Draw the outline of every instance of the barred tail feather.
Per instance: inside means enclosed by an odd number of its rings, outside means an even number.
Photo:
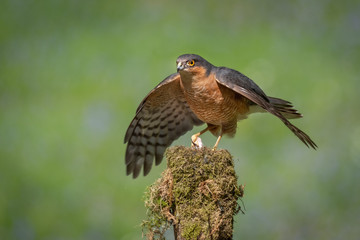
[[[300,114],[296,109],[295,110],[291,102],[279,98],[269,97],[268,97],[270,102],[275,108],[277,111],[281,113],[284,117],[288,119],[292,119],[301,118],[302,116],[301,112]]]

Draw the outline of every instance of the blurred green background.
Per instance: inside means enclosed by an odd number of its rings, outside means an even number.
[[[246,184],[245,195],[246,215],[238,214],[235,219],[234,239],[358,239],[360,235],[360,96],[360,5],[359,1],[312,0],[244,1],[62,1],[58,0],[36,1],[9,0],[0,2],[0,239],[140,239],[142,235],[140,224],[145,215],[143,196],[146,187],[155,181],[165,167],[165,161],[145,178],[134,179],[125,176],[123,137],[140,101],[155,85],[168,75],[176,71],[175,59],[183,53],[198,53],[215,65],[222,65],[237,69],[247,75],[260,85],[267,94],[289,100],[304,114],[304,118],[293,122],[310,135],[319,146],[317,151],[306,148],[279,120],[269,114],[257,114],[240,123],[234,139],[223,138],[219,148],[226,148],[233,154],[240,183]],[[190,145],[189,137],[201,126],[181,138],[173,144]],[[202,141],[211,147],[217,139],[206,133]]]

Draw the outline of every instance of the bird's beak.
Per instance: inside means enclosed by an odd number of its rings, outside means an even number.
[[[184,69],[184,63],[182,62],[178,62],[177,65],[177,72],[178,72]]]

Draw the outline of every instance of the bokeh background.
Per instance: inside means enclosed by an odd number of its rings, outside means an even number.
[[[243,1],[112,1],[6,0],[0,2],[0,239],[141,239],[142,233],[140,225],[146,214],[143,201],[143,194],[147,186],[154,182],[165,168],[165,161],[145,178],[133,179],[125,176],[123,137],[140,101],[157,83],[176,70],[175,59],[183,53],[198,53],[215,65],[227,66],[243,72],[259,84],[268,95],[290,100],[304,114],[304,118],[293,122],[310,135],[319,146],[317,151],[308,149],[276,118],[267,114],[256,114],[238,124],[238,132],[234,139],[222,139],[219,148],[226,148],[233,154],[240,183],[246,184],[245,197],[246,215],[238,214],[235,219],[234,239],[358,239],[360,235],[360,96],[360,1],[311,0]],[[202,142],[211,147],[216,138],[206,133]],[[174,143],[188,145],[191,132]]]

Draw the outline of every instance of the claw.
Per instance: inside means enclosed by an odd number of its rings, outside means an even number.
[[[195,140],[192,136],[191,142],[192,142],[191,146],[195,148],[199,149],[203,147],[203,145],[202,141],[200,137],[197,137]]]
[[[202,148],[203,146],[203,144],[200,138],[198,137],[210,129],[208,128],[210,127],[208,127],[198,133],[191,136],[191,142],[192,140],[191,146],[197,148]]]
[[[196,143],[197,142],[191,141],[191,147],[197,148],[198,147]]]
[[[191,138],[191,147],[193,147],[197,148],[198,147],[197,144],[197,138],[198,138],[196,135],[192,135]]]

